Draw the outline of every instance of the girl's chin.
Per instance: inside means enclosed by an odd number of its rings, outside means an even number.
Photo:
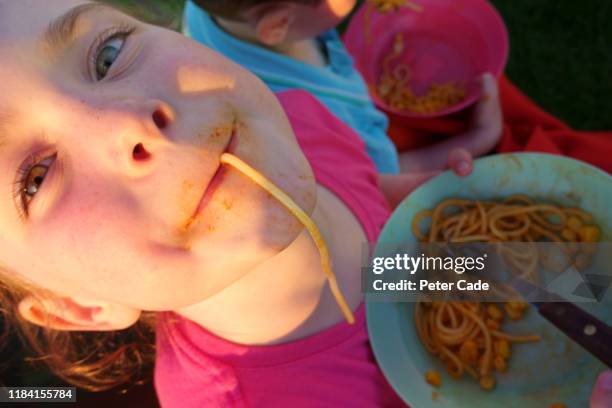
[[[229,234],[219,235],[213,238],[212,234],[205,234],[195,239],[189,249],[196,257],[204,263],[217,265],[221,268],[228,268],[232,269],[250,267],[256,266],[257,264],[265,261],[283,251],[295,240],[296,236],[262,236],[255,231],[242,231],[238,234]]]
[[[252,252],[260,252],[265,254],[278,253],[288,246],[300,233],[302,226],[297,219],[286,210],[287,209],[268,193],[255,185],[249,180],[240,175],[229,173],[221,183],[211,199],[203,209],[198,218],[191,224],[186,232],[188,240],[193,243],[193,249],[200,248],[207,251],[214,247],[216,251],[222,251],[225,256],[229,254],[234,257],[239,256],[243,251]]]

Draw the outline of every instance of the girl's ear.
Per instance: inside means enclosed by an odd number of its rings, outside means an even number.
[[[120,330],[132,326],[139,318],[142,311],[120,305],[96,301],[88,301],[67,297],[51,298],[43,298],[30,295],[19,302],[18,309],[23,318],[37,325],[57,330],[72,331],[99,331]]]
[[[295,18],[296,6],[291,3],[280,3],[277,5],[266,7],[265,11],[261,12],[256,20],[255,31],[257,38],[260,42],[268,46],[275,46],[283,43],[286,39],[290,28]]]

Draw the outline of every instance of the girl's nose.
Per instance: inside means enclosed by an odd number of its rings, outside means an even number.
[[[152,170],[160,152],[160,146],[166,144],[169,138],[170,129],[176,118],[175,112],[169,104],[158,100],[152,100],[138,104],[126,100],[124,113],[132,118],[127,120],[129,124],[120,130],[121,135],[119,150],[117,157],[122,164],[123,169],[129,176],[136,177],[148,174]]]
[[[151,118],[144,118],[150,122],[147,127],[152,127],[149,125],[153,124],[155,129],[150,129],[150,131],[161,133],[162,138],[166,132],[168,127],[174,122],[175,118],[174,112],[170,106],[162,102],[155,101],[155,102],[150,103],[150,107],[147,111]],[[145,136],[141,142],[136,137],[134,141],[135,144],[132,150],[132,159],[136,162],[141,162],[149,160],[151,157],[151,152],[148,150],[154,142],[149,140],[149,136]]]

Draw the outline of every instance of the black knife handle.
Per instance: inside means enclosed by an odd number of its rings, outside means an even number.
[[[612,328],[603,322],[572,303],[560,302],[542,302],[537,304],[539,313],[546,319],[596,357],[609,367],[612,368]]]

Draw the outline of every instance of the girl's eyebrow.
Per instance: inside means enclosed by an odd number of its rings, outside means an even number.
[[[102,8],[106,8],[104,5],[96,3],[85,3],[72,8],[62,15],[50,22],[43,36],[43,46],[54,53],[59,51],[71,45],[74,40],[75,33],[79,20],[92,11]]]

